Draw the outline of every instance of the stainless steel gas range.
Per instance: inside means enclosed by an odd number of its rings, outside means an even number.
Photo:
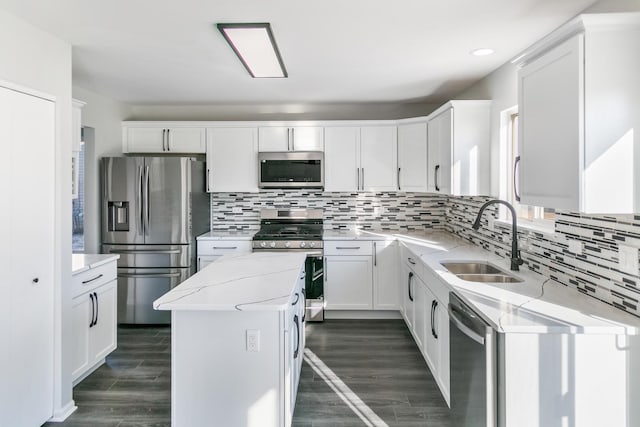
[[[287,210],[263,209],[260,216],[261,220],[261,226],[258,232],[254,235],[252,246],[254,252],[263,251],[303,251],[307,253],[307,258],[305,268],[306,273],[305,290],[306,321],[324,321],[324,309],[323,286],[324,277],[323,258],[323,243],[322,239],[323,225],[323,211],[319,209],[293,209]]]

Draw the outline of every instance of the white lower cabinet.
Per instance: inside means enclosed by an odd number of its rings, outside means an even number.
[[[324,288],[325,308],[328,310],[370,310],[373,308],[372,283],[372,256],[336,256],[325,256],[324,272],[325,284]]]
[[[105,357],[116,348],[117,334],[116,330],[117,320],[117,280],[112,280],[106,284],[102,285],[74,298],[72,302],[72,380],[75,384],[104,362]]]
[[[450,374],[449,351],[449,319],[447,309],[449,288],[444,284],[421,262],[419,258],[411,253],[406,246],[402,245],[400,249],[401,255],[400,259],[402,272],[400,276],[402,315],[422,354],[447,403],[450,404]]]
[[[373,310],[397,310],[400,308],[399,297],[400,296],[397,284],[397,267],[398,263],[397,252],[398,245],[396,241],[373,241]]]

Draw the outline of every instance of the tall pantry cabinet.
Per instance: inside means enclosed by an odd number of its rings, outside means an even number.
[[[0,158],[0,191],[3,201],[0,213],[0,272],[2,270],[0,308],[0,341],[2,345],[0,352],[0,426],[29,427],[44,424],[53,414],[54,349],[54,195],[55,102],[43,95],[33,94],[26,89],[0,82],[0,143],[3,154]]]

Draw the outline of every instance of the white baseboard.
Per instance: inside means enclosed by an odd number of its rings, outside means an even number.
[[[53,416],[48,420],[51,422],[62,422],[66,420],[77,408],[75,404],[74,400],[69,401],[64,407],[55,410]]]
[[[326,319],[402,319],[400,312],[395,310],[376,311],[372,310],[325,310],[324,315]]]
[[[107,358],[103,358],[95,363],[94,365],[89,368],[77,378],[72,382],[72,386],[74,387],[82,381],[91,374],[97,369],[105,363],[106,359]]]

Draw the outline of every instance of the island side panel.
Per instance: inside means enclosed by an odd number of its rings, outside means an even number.
[[[283,369],[281,355],[284,345],[283,312],[277,311],[173,311],[172,316],[172,427],[215,426],[279,427],[283,425],[282,415],[281,379]],[[247,330],[260,330],[260,352],[247,351]]]
[[[637,425],[638,413],[633,398],[638,396],[640,384],[638,358],[640,348],[637,336],[602,334],[527,334],[514,333],[501,335],[502,341],[500,348],[502,364],[500,371],[504,405],[501,409],[500,427],[515,425],[521,427],[558,426],[564,425],[586,427],[600,427],[604,425],[630,427]]]

